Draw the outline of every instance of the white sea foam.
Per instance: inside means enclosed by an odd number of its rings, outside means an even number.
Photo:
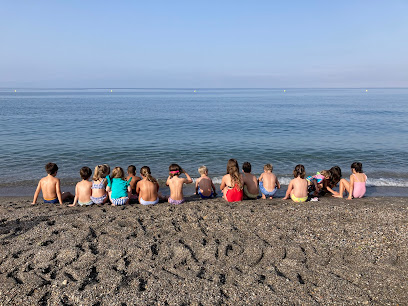
[[[367,183],[367,187],[408,187],[408,180],[406,179],[401,179],[379,178],[368,178]],[[278,179],[281,185],[288,185],[293,177],[278,177]],[[222,179],[222,177],[216,177],[212,178],[214,184],[220,184]]]

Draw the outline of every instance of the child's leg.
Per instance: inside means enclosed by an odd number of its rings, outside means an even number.
[[[343,198],[344,191],[345,191],[349,192],[350,188],[350,183],[345,179],[341,179],[339,185],[339,194],[337,195],[333,195],[334,197]]]

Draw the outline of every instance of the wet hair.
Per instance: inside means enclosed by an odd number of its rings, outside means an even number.
[[[124,170],[120,167],[115,167],[112,172],[112,179],[115,178],[120,178],[124,180],[125,180],[125,175]]]
[[[54,163],[47,163],[45,166],[45,170],[48,174],[52,175],[56,173],[58,170],[58,166]]]
[[[208,173],[208,169],[207,167],[203,165],[204,166],[200,166],[198,169],[198,171],[200,174],[204,174]]]
[[[273,165],[271,164],[265,164],[263,168],[265,172],[265,170],[268,170],[272,172],[273,170]]]
[[[331,178],[331,174],[329,170],[323,170],[319,173],[324,176],[326,180],[330,180]]]
[[[169,167],[169,174],[171,177],[175,176],[179,176],[181,173],[182,168],[177,164],[171,164]]]
[[[231,183],[233,186],[238,185],[238,188],[241,190],[243,187],[243,183],[239,174],[239,168],[237,160],[233,159],[229,159],[227,165],[227,175],[228,173],[231,177]]]
[[[354,169],[357,173],[361,173],[363,172],[362,167],[362,163],[358,162],[355,162],[351,164],[351,169]]]
[[[136,173],[136,167],[134,165],[130,165],[129,167],[128,165],[127,171],[130,175],[131,174],[135,175]]]
[[[145,176],[147,180],[154,183],[157,183],[157,181],[151,174],[150,168],[148,166],[144,166],[140,168],[140,173],[144,178]]]
[[[305,175],[305,169],[303,165],[299,164],[295,166],[295,170],[294,168],[293,174],[295,178],[299,177],[303,179],[304,179]]]
[[[250,173],[252,168],[250,163],[248,162],[244,162],[242,166],[243,171],[246,173]]]
[[[92,170],[88,167],[82,167],[80,170],[80,177],[85,180],[89,179],[89,176],[90,178],[92,174]]]
[[[102,178],[104,178],[108,175],[110,171],[109,166],[105,165],[97,165],[94,170],[94,174],[92,179],[95,181],[97,181]]]
[[[338,184],[342,176],[341,168],[338,166],[334,166],[329,170],[331,174],[330,186],[333,187]]]

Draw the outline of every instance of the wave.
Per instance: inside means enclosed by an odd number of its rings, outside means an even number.
[[[404,179],[379,178],[368,178],[367,183],[367,187],[408,187],[408,180]],[[285,177],[287,176],[279,177],[278,175],[278,179],[281,185],[288,185],[293,177]],[[220,184],[222,179],[222,177],[216,177],[212,178],[214,184]]]

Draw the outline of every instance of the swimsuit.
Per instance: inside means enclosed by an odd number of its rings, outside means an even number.
[[[114,206],[120,206],[126,204],[129,199],[128,197],[124,197],[120,198],[111,198],[111,201]]]
[[[247,187],[248,186],[244,185],[244,189],[243,190],[245,195],[249,198],[253,199],[257,199],[258,195],[259,194],[253,194],[249,192]]]
[[[173,200],[173,199],[169,197],[168,200],[168,201],[170,204],[174,204],[176,205],[181,204],[185,202],[185,199],[184,198],[180,200]]]
[[[100,197],[93,197],[91,196],[90,198],[92,202],[96,204],[100,204],[104,203],[104,202],[107,197],[106,193],[105,195],[104,195]]]
[[[145,205],[157,204],[159,202],[159,198],[158,198],[154,201],[147,201],[143,200],[140,196],[140,201],[139,199],[140,204]]]
[[[295,202],[305,202],[308,198],[308,196],[300,198],[295,197],[292,193],[291,195],[291,199]]]
[[[59,202],[58,198],[53,198],[55,199],[49,199],[51,200],[44,199],[44,203],[54,204],[59,203]]]
[[[203,195],[201,191],[200,190],[199,188],[198,193],[202,199],[205,199],[212,198],[214,195],[213,191],[210,192],[212,193],[208,196]]]
[[[226,193],[225,192],[225,197],[228,202],[233,202],[242,201],[243,197],[243,190],[238,189],[238,185],[236,183],[235,186],[233,188],[229,186],[227,186],[228,189]]]
[[[321,172],[317,172],[317,174],[313,176],[310,176],[306,177],[306,180],[311,183],[313,180],[317,180],[315,181],[319,184],[323,182],[322,181],[326,178],[324,176],[319,173]]]
[[[366,191],[366,181],[362,182],[356,181],[354,182],[353,191],[353,197],[356,198],[362,198],[364,195]],[[367,176],[364,174],[365,175],[365,179],[367,180]],[[356,178],[355,174],[352,175],[354,176],[356,180]]]
[[[78,204],[81,206],[88,206],[93,204],[93,202],[91,199],[89,202],[85,202],[85,203],[78,201]]]
[[[277,190],[277,186],[273,191],[267,191],[263,185],[263,181],[260,181],[259,184],[259,188],[262,194],[263,194],[267,197],[273,197],[275,194]]]
[[[100,183],[95,183],[95,181],[93,181],[91,188],[92,189],[105,189],[105,178],[103,178]]]
[[[111,179],[107,176],[108,185],[111,189],[111,200],[116,199],[127,197],[128,197],[127,187],[128,187],[131,180],[127,181],[120,178],[115,178]]]

